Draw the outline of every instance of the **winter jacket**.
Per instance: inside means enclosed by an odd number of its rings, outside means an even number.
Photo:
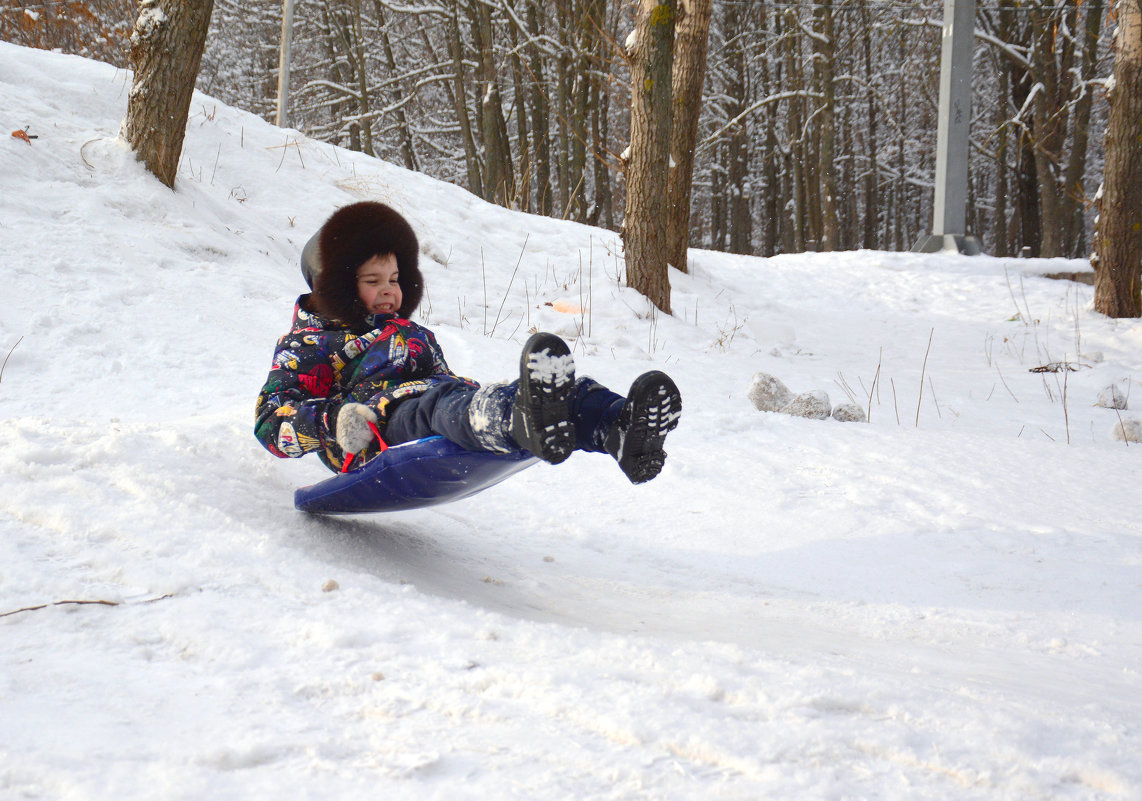
[[[295,458],[315,450],[330,469],[339,470],[344,457],[335,440],[337,411],[346,402],[366,403],[377,412],[381,435],[393,403],[420,394],[439,381],[459,381],[475,387],[479,385],[451,372],[431,330],[392,314],[369,316],[368,321],[372,328],[363,332],[332,321],[307,310],[309,295],[298,298],[290,332],[277,341],[271,370],[257,400],[255,436],[274,456]]]

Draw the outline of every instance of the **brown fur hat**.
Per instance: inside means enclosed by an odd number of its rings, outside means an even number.
[[[311,283],[313,290],[312,301],[315,311],[325,317],[355,326],[363,322],[366,313],[358,298],[356,270],[372,257],[393,254],[397,262],[402,299],[398,315],[407,318],[419,304],[423,294],[424,284],[418,265],[418,240],[412,228],[403,216],[387,205],[372,201],[363,201],[343,207],[332,214],[319,231],[316,237],[318,267]]]

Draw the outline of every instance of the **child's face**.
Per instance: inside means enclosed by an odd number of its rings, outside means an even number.
[[[399,276],[397,261],[393,254],[375,256],[357,268],[357,285],[359,298],[369,314],[378,314],[397,313],[402,302],[402,292],[398,282]]]

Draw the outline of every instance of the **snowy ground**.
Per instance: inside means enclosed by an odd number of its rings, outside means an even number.
[[[126,73],[89,61],[0,44],[0,422],[0,799],[161,799],[1142,799],[1142,520],[1137,499],[1142,448],[1112,438],[1120,413],[1093,405],[1102,388],[1142,380],[1142,324],[1094,315],[1089,286],[1040,276],[1086,269],[1084,264],[865,252],[756,259],[693,251],[690,275],[673,273],[674,316],[658,315],[621,283],[621,247],[612,233],[492,208],[459,189],[283,131],[204,96],[196,95],[176,193],[150,179],[115,139],[130,83]],[[538,466],[470,500],[419,512],[331,520],[294,512],[291,491],[326,474],[318,462],[274,460],[252,437],[253,402],[300,290],[299,247],[335,207],[362,198],[384,199],[404,211],[421,234],[428,295],[419,318],[435,329],[454,370],[486,381],[509,377],[527,331],[539,327],[571,338],[579,370],[621,389],[643,369],[666,368],[682,388],[685,410],[661,478],[632,488],[606,456],[579,454],[560,467]],[[868,425],[756,412],[745,395],[755,371],[774,374],[796,391],[821,390],[871,411]],[[1080,366],[1072,373],[1030,372],[1058,360]],[[28,126],[31,144],[6,134]]]

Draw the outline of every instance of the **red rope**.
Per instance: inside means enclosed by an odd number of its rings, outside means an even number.
[[[388,444],[383,440],[375,423],[369,421],[368,425],[376,437],[380,446],[378,451],[383,452],[389,448]]]
[[[383,452],[389,448],[388,444],[383,440],[375,423],[369,421],[368,425],[375,436],[379,444],[379,452]],[[341,473],[348,473],[356,454],[350,453],[345,456],[342,466]]]

